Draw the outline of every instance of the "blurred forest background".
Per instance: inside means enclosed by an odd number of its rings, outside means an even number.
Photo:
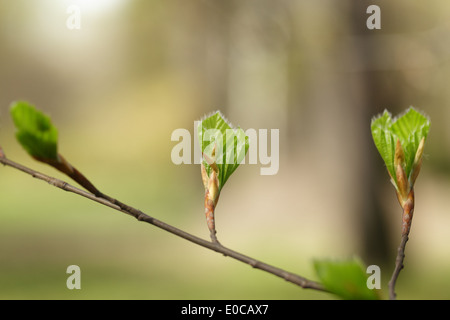
[[[450,299],[450,215],[447,208],[450,191],[450,2],[441,0],[420,1],[284,0],[188,0],[153,1],[135,0],[80,0],[50,1],[0,0],[0,143],[9,158],[53,176],[67,180],[51,168],[31,160],[15,140],[9,109],[12,100],[27,100],[51,116],[59,131],[59,151],[102,191],[182,229],[207,239],[209,235],[203,214],[203,190],[199,165],[176,165],[171,162],[171,132],[182,127],[194,134],[194,121],[213,110],[221,110],[232,123],[246,129],[280,129],[280,168],[275,176],[260,176],[260,165],[242,165],[224,187],[216,212],[218,237],[225,246],[287,270],[316,280],[311,261],[323,258],[343,259],[357,254],[368,265],[380,265],[382,273],[382,291],[385,298],[400,236],[402,212],[382,161],[371,139],[370,119],[387,108],[395,115],[414,105],[433,119],[423,168],[416,185],[416,207],[410,239],[406,249],[405,268],[399,276],[397,294],[400,299]],[[10,168],[0,168],[0,299],[327,299],[333,296],[299,288],[280,279],[197,246],[107,208],[49,186]],[[66,289],[66,267],[75,264],[81,267],[81,290]],[[366,8],[373,3],[381,7],[381,30],[368,30]],[[80,7],[81,29],[70,30],[66,25],[71,4]]]

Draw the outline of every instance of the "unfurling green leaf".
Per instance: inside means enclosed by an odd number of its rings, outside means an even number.
[[[371,125],[372,135],[376,146],[380,154],[384,161],[388,171],[391,177],[395,177],[394,161],[395,147],[395,143],[394,138],[390,130],[392,123],[391,115],[386,109],[383,114],[373,119]]]
[[[369,289],[367,285],[368,276],[364,265],[359,258],[354,258],[346,261],[318,260],[314,261],[314,268],[321,282],[327,290],[343,299],[350,300],[375,300],[380,299],[379,295],[376,289]]]
[[[17,139],[27,152],[34,158],[51,166],[70,177],[92,193],[98,196],[101,195],[100,191],[79,171],[70,164],[63,156],[58,153],[58,132],[51,122],[51,119],[33,106],[26,102],[21,101],[12,103],[10,112],[17,130],[16,135]]]
[[[227,122],[219,111],[211,115],[201,121],[198,127],[198,133],[199,141],[203,155],[203,163],[208,177],[210,176],[213,169],[218,171],[219,191],[221,190],[228,179],[245,157],[249,147],[249,139],[241,128],[235,129]]]
[[[429,118],[416,111],[414,108],[409,108],[405,114],[394,120],[391,129],[392,133],[399,139],[403,147],[405,155],[405,171],[409,179],[413,167],[414,159],[422,139],[426,140],[430,126]]]
[[[33,157],[40,160],[57,161],[58,159],[57,145],[58,139],[58,130],[51,124],[51,119],[33,106],[26,102],[21,101],[12,103],[10,111],[12,118],[17,130],[16,133],[16,137],[24,149]]]
[[[430,119],[411,107],[402,115],[396,118],[392,119],[390,113],[385,110],[383,114],[373,119],[371,125],[371,129],[374,142],[380,154],[384,161],[393,183],[398,191],[402,190],[406,192],[404,183],[407,182],[410,189],[413,185],[420,169],[424,144],[430,128]],[[405,175],[408,181],[398,181],[403,179]]]

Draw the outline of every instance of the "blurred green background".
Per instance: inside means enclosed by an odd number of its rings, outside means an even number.
[[[450,193],[450,3],[446,1],[375,1],[381,7],[381,30],[367,30],[367,7],[375,2],[343,0],[299,1],[240,0],[220,1],[198,0],[158,1],[92,0],[50,1],[0,0],[0,143],[9,158],[43,172],[66,180],[51,168],[31,160],[16,141],[8,107],[13,100],[26,99],[51,116],[59,131],[61,153],[102,191],[144,211],[154,217],[206,239],[210,238],[203,213],[203,190],[199,165],[176,165],[171,162],[172,131],[183,127],[194,133],[194,121],[213,110],[221,110],[232,123],[246,129],[280,129],[280,168],[275,176],[260,176],[261,165],[242,165],[224,187],[215,215],[219,240],[229,248],[315,280],[312,259],[360,256],[367,265],[375,264],[381,267],[383,297],[387,297],[387,283],[393,270],[401,227],[401,210],[383,163],[371,139],[370,118],[387,108],[395,115],[412,105],[431,116],[432,122],[423,168],[416,185],[416,207],[404,268],[396,285],[399,299],[450,299],[450,220],[448,201]],[[0,167],[0,299],[329,299],[333,296],[299,288],[276,277],[197,246],[123,214],[52,187],[8,167]],[[66,289],[66,268],[73,263],[81,267],[81,290]],[[66,25],[71,4],[80,8],[81,29],[69,30]]]

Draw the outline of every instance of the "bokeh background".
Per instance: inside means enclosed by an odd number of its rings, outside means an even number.
[[[199,165],[176,165],[171,162],[172,132],[182,127],[194,134],[194,121],[213,110],[221,110],[232,123],[246,129],[280,129],[280,170],[275,176],[260,176],[261,164],[240,166],[223,189],[216,213],[218,236],[222,244],[245,254],[315,280],[313,259],[361,257],[366,265],[379,264],[382,274],[382,294],[385,299],[401,231],[401,210],[383,164],[371,139],[370,119],[387,108],[395,115],[414,105],[433,119],[423,168],[416,185],[416,207],[411,235],[406,250],[405,268],[400,275],[396,289],[400,299],[450,299],[450,218],[448,201],[450,193],[450,2],[442,0],[419,1],[283,0],[188,0],[153,1],[135,0],[34,0],[0,0],[0,143],[9,158],[55,177],[64,178],[51,168],[31,160],[15,140],[9,109],[12,100],[27,100],[51,116],[59,131],[59,151],[106,193],[140,209],[154,217],[206,239],[210,238],[203,214],[203,190]],[[192,244],[128,216],[51,186],[4,166],[0,170],[0,299],[330,299],[328,294],[301,289],[278,278]],[[73,263],[81,267],[81,290],[66,289],[66,268]],[[381,7],[381,30],[368,30],[366,8],[373,3]],[[81,9],[81,29],[69,30],[66,25],[71,4]]]

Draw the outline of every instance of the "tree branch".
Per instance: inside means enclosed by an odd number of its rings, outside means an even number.
[[[397,251],[397,255],[395,264],[395,268],[390,281],[388,285],[389,289],[389,300],[396,300],[395,285],[400,272],[404,267],[403,263],[405,256],[405,250],[406,244],[409,238],[414,210],[414,189],[411,189],[409,193],[406,201],[402,205],[403,209],[402,220],[402,235],[401,242],[399,246]]]
[[[101,194],[98,196],[75,187],[66,182],[49,176],[24,166],[8,159],[0,147],[0,161],[3,165],[11,167],[30,175],[35,178],[45,181],[58,188],[75,194],[135,217],[138,220],[148,223],[193,243],[222,254],[247,264],[257,269],[265,271],[301,287],[305,289],[309,288],[320,291],[328,292],[321,284],[303,277],[265,263],[247,256],[223,246],[217,242],[211,242],[203,239],[156,219],[133,207],[127,205],[105,194]]]
[[[389,289],[389,299],[391,300],[395,300],[396,298],[395,287],[396,281],[398,277],[400,272],[404,267],[403,261],[405,256],[404,251],[405,251],[406,243],[409,239],[407,234],[403,235],[402,236],[401,243],[398,248],[394,271],[388,285]]]

